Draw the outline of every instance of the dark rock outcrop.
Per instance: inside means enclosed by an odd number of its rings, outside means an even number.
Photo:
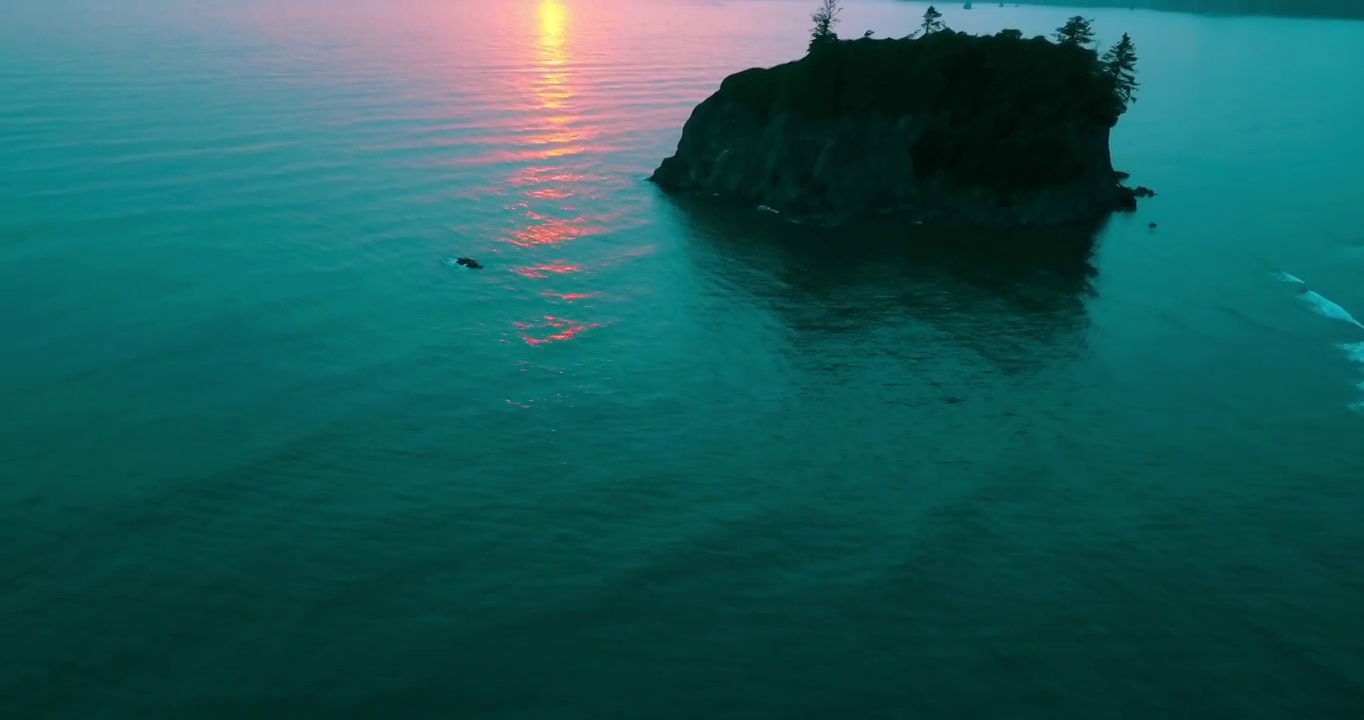
[[[920,39],[836,41],[822,46],[803,59],[772,68],[746,70],[726,78],[718,91],[696,107],[686,124],[675,155],[664,160],[650,178],[667,192],[713,195],[835,224],[887,214],[925,222],[1006,227],[1063,225],[1135,208],[1134,192],[1122,186],[1109,158],[1109,133],[1123,110],[1110,80],[1099,73],[1096,55],[1088,49],[1054,44],[1043,38],[1023,39],[1015,32],[979,37],[945,31]]]

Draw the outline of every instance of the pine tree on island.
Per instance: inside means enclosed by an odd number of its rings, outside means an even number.
[[[1128,34],[1124,33],[1120,41],[1107,51],[1101,60],[1101,72],[1113,80],[1116,97],[1123,111],[1131,104],[1135,102],[1135,91],[1139,84],[1135,78],[1135,65],[1138,59],[1135,53],[1134,46]]]
[[[1094,42],[1095,37],[1090,20],[1078,15],[1068,19],[1066,23],[1055,32],[1054,37],[1059,44],[1068,45],[1087,46]]]

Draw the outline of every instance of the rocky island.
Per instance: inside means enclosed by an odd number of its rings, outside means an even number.
[[[1088,46],[1093,36],[1084,18],[1072,18],[1054,37],[1025,38],[1016,30],[983,37],[950,31],[931,7],[920,32],[906,38],[839,40],[830,29],[837,16],[837,0],[824,0],[807,56],[775,67],[749,69],[726,77],[718,91],[697,106],[686,123],[675,155],[664,160],[649,179],[670,193],[714,195],[833,225],[883,215],[921,222],[998,227],[1046,227],[1094,220],[1114,211],[1134,209],[1137,193],[1120,182],[1128,176],[1112,168],[1108,135],[1133,100],[1135,55],[1129,37],[1102,57]]]

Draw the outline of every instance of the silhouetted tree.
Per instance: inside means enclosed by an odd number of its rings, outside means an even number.
[[[946,25],[941,20],[942,15],[934,6],[931,6],[925,11],[919,31],[924,36],[947,29]]]
[[[1101,61],[1101,71],[1113,81],[1115,96],[1124,112],[1128,105],[1135,102],[1135,91],[1139,84],[1135,78],[1135,65],[1138,59],[1135,53],[1134,46],[1128,34],[1124,33],[1120,41],[1105,53]]]
[[[833,26],[839,22],[838,15],[841,11],[840,0],[822,0],[821,4],[811,17],[814,23],[811,39],[808,47],[808,51],[814,51],[817,47],[837,40],[838,36],[833,30]]]
[[[1016,40],[1021,40],[1023,36],[1021,30],[1015,29],[1004,29],[999,32],[998,36]]]
[[[1057,42],[1064,45],[1068,44],[1082,46],[1086,46],[1094,42],[1094,34],[1090,20],[1078,15],[1068,19],[1066,23],[1055,32],[1054,36]]]

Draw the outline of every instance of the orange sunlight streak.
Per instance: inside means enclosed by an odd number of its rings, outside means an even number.
[[[524,342],[532,346],[549,343],[569,340],[584,331],[598,327],[596,323],[586,324],[546,315],[542,326],[538,329],[551,332],[539,337],[533,336],[527,332],[533,328],[529,323],[516,323],[517,328],[522,331],[521,336]]]
[[[572,56],[571,23],[564,0],[538,0],[538,37],[529,61],[531,72],[529,126],[518,129],[524,134],[518,147],[500,158],[503,162],[530,163],[509,177],[509,183],[519,194],[518,201],[504,209],[521,215],[503,241],[532,251],[527,258],[531,264],[513,269],[520,277],[536,280],[579,273],[581,266],[560,260],[548,261],[537,248],[548,251],[556,245],[602,232],[601,219],[575,208],[573,200],[594,198],[593,185],[601,180],[591,175],[580,156],[601,149],[594,144],[601,132],[588,121],[585,127],[576,107],[575,66]],[[517,333],[527,345],[536,346],[569,340],[598,324],[546,315],[542,319],[515,323]],[[595,292],[562,292],[545,290],[539,293],[545,304],[561,307],[596,296]]]

